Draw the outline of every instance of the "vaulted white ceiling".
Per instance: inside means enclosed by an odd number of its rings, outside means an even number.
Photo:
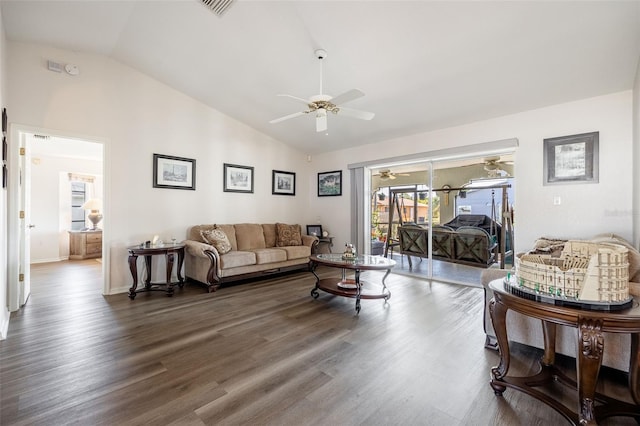
[[[56,1],[0,0],[8,40],[40,43],[70,50],[103,54],[125,63],[281,141],[310,154],[365,144],[632,88],[640,53],[640,1],[585,1],[440,2],[430,1],[261,1],[239,0],[220,18],[196,0],[103,0]],[[344,106],[376,113],[372,122],[330,115],[328,134],[316,132],[312,116],[303,116],[273,125],[270,120],[305,108],[296,101],[275,96],[283,93],[305,98],[319,93],[319,65],[313,51],[320,47],[329,53],[324,62],[324,92],[335,96],[356,87],[367,95]]]

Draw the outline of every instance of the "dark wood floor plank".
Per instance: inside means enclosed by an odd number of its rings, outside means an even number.
[[[34,265],[32,269],[32,295],[24,308],[12,315],[8,338],[0,343],[0,424],[7,425],[263,425],[537,425],[564,424],[562,417],[546,406],[519,392],[507,390],[503,397],[496,397],[489,385],[489,369],[498,362],[497,353],[483,348],[483,292],[476,284],[461,286],[394,274],[386,278],[392,296],[387,305],[381,300],[363,300],[360,315],[355,315],[355,300],[322,293],[316,300],[309,295],[316,278],[305,272],[223,287],[210,295],[199,285],[188,283],[170,298],[160,292],[140,293],[133,302],[125,295],[101,296],[100,262],[91,260]],[[536,370],[540,351],[519,345],[514,348],[511,373],[524,375]],[[622,378],[604,376],[599,388],[628,399]],[[323,278],[340,276],[338,270],[320,267],[316,273]],[[361,278],[371,281],[382,280],[381,272],[366,272]],[[636,424],[629,419],[611,419],[602,424]],[[556,390],[558,397],[571,401],[571,394]]]

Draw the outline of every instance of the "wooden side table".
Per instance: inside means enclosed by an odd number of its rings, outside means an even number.
[[[500,352],[500,364],[491,369],[491,385],[496,395],[501,396],[507,387],[515,389],[534,397],[556,410],[574,425],[596,425],[598,420],[616,416],[629,416],[640,419],[640,308],[635,298],[632,307],[624,310],[612,312],[587,310],[534,301],[512,294],[504,288],[502,279],[489,282],[489,287],[494,293],[494,298],[490,303],[490,313]],[[540,362],[541,366],[539,373],[529,377],[507,377],[510,361],[510,357],[506,323],[506,314],[509,309],[542,321],[544,337],[544,355]],[[599,372],[605,347],[603,332],[620,333],[629,333],[631,337],[631,352],[629,368],[629,389],[635,405],[620,401],[595,391]],[[577,382],[568,377],[555,367],[555,347],[556,325],[563,325],[577,328]],[[578,405],[576,412],[536,388],[555,382],[577,389]]]
[[[133,246],[128,248],[129,255],[128,260],[130,269],[133,279],[133,284],[129,291],[129,298],[133,300],[138,292],[151,291],[166,291],[168,296],[173,296],[173,288],[175,283],[171,281],[171,277],[176,253],[178,258],[177,273],[179,287],[183,287],[184,283],[183,277],[181,273],[184,260],[185,248],[185,244],[165,244],[161,246],[152,246],[148,247],[142,246]],[[165,283],[151,283],[152,259],[153,255],[164,255],[166,259],[166,279]],[[138,256],[144,256],[146,268],[146,275],[144,283],[144,288],[137,290],[138,283],[137,260]]]
[[[316,253],[330,253],[332,252],[331,248],[333,247],[333,236],[330,236],[326,237],[318,237],[318,244],[316,249]]]

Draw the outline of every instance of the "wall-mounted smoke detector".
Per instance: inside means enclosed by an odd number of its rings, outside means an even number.
[[[78,66],[74,64],[68,64],[66,65],[65,66],[65,71],[70,75],[75,76],[79,75],[80,72]]]
[[[214,13],[219,16],[221,16],[225,13],[235,0],[200,0],[200,2],[210,9]]]

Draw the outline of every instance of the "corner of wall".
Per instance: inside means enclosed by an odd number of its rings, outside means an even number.
[[[8,245],[7,228],[8,213],[7,192],[7,188],[0,188],[0,271],[6,271],[0,275],[0,340],[5,339],[7,335],[10,315],[7,305],[7,290],[8,285],[7,258]],[[5,31],[2,22],[1,9],[0,11],[0,108],[5,107],[7,98],[6,93],[7,81],[6,40]]]
[[[639,56],[637,65],[632,97],[632,136],[633,158],[633,200],[632,204],[633,228],[633,243],[636,248],[640,247],[640,191],[637,189],[640,189],[640,58]]]

